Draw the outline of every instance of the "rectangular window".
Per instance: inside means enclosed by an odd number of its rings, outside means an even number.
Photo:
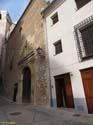
[[[56,13],[51,17],[53,24],[53,25],[57,23],[58,21],[58,13]]]
[[[75,0],[78,10],[79,9],[85,5],[92,0]]]
[[[82,38],[85,51],[86,55],[86,56],[90,56],[93,55],[93,24],[89,25],[83,29],[81,30],[80,31]]]
[[[0,21],[2,18],[2,16],[0,12]]]
[[[78,52],[80,53],[78,53],[80,57],[80,59],[84,59],[93,57],[93,16],[89,17],[84,20],[75,26],[75,31],[77,42]]]
[[[62,52],[62,47],[61,40],[57,41],[55,44],[54,42],[55,49],[55,53],[56,55]]]

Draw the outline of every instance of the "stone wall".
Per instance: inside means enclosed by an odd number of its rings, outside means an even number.
[[[5,88],[7,96],[11,99],[13,98],[13,93],[14,85],[17,81],[18,85],[18,90],[17,101],[21,103],[22,102],[22,98],[23,74],[23,70],[25,67],[29,67],[31,71],[31,103],[34,104],[39,105],[37,104],[47,105],[48,103],[48,79],[47,75],[48,75],[47,69],[46,50],[46,45],[44,35],[44,26],[42,17],[40,13],[42,9],[43,8],[47,6],[46,2],[43,0],[35,0],[31,1],[26,10],[18,22],[13,32],[12,32],[7,44],[6,66],[5,69]],[[40,47],[43,51],[43,56],[39,56],[37,49]],[[29,56],[30,53],[34,53],[35,54],[31,57],[30,58]],[[23,60],[28,57],[29,57],[29,58],[24,61]]]

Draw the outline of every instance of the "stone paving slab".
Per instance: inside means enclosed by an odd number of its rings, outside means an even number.
[[[73,110],[72,112],[65,109],[58,109],[48,108],[47,106],[47,108],[39,106],[33,106],[30,104],[14,104],[3,102],[3,101],[1,98],[0,105],[0,122],[16,122],[16,125],[93,125],[93,115],[90,115],[77,112]]]
[[[7,122],[7,119],[5,114],[1,111],[0,112],[0,122],[4,121]]]
[[[59,112],[58,110],[54,109],[44,108],[35,106],[27,105],[23,106],[25,105],[8,105],[0,107],[1,116],[0,118],[2,118],[1,121],[3,120],[7,121],[5,120],[7,119],[12,122],[16,122],[17,125],[93,125],[93,118],[92,114],[91,116],[86,115],[82,115],[78,117],[75,117],[72,115],[76,113],[65,111],[66,110],[62,110]]]

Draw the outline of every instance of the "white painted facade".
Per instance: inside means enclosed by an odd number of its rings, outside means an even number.
[[[74,32],[74,26],[76,25],[87,18],[93,15],[93,0],[92,0],[88,3],[78,10],[76,5],[75,0],[65,0],[62,4],[62,0],[59,0],[60,2],[47,11],[45,16],[46,28],[46,33],[47,43],[49,58],[49,67],[51,80],[51,86],[52,94],[53,106],[56,107],[57,105],[56,99],[55,82],[54,76],[61,75],[61,74],[70,73],[71,83],[73,92],[75,108],[77,110],[79,110],[87,113],[88,112],[83,85],[81,76],[80,71],[81,69],[85,69],[89,67],[93,67],[93,59],[91,59],[84,61],[80,61],[78,55]],[[57,55],[55,55],[55,50],[54,43],[61,39],[63,52]],[[52,25],[52,23],[51,16],[55,14],[57,11],[59,20],[55,25]]]

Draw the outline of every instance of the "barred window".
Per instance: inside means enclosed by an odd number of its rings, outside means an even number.
[[[76,38],[78,50],[78,54],[80,58],[81,59],[90,58],[88,57],[93,57],[93,16],[91,16],[89,17],[78,24],[74,27],[75,29]]]
[[[90,56],[93,55],[93,23],[90,25],[89,25],[83,29],[81,30],[80,30],[82,37],[83,42],[86,54],[86,56]]]
[[[75,0],[78,10],[79,9],[92,0]]]

